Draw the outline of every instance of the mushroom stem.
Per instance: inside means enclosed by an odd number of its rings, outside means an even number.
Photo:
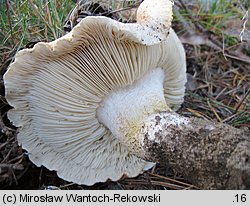
[[[128,149],[133,152],[138,150],[139,145],[135,145],[136,139],[139,132],[143,124],[145,119],[150,115],[162,111],[168,111],[170,110],[166,103],[164,96],[164,92],[163,88],[164,82],[164,72],[161,68],[157,68],[148,72],[140,79],[136,81],[131,85],[111,92],[111,93],[108,97],[104,99],[97,110],[97,115],[99,122],[105,125],[119,141],[125,143]]]
[[[168,107],[164,98],[163,85],[164,77],[164,73],[161,68],[157,68],[148,72],[143,78],[134,82],[131,86],[112,92],[102,103],[98,110],[98,120],[107,127],[117,139],[125,145],[131,153],[147,161],[162,163],[195,185],[203,189],[245,189],[250,187],[250,134],[243,130],[237,129],[229,125],[216,123],[198,118],[191,118],[183,117],[172,111]]]
[[[250,189],[250,135],[249,131],[241,130],[225,124],[216,123],[198,118],[193,117],[191,118],[182,117],[174,112],[164,112],[152,115],[146,119],[138,139],[142,148],[142,152],[145,156],[143,158],[150,161],[158,162],[165,165],[171,169],[176,173],[182,176],[193,184],[203,189]]]

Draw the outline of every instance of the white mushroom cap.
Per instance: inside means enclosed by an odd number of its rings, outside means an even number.
[[[105,17],[88,17],[84,19],[68,34],[50,43],[38,43],[31,49],[25,49],[17,53],[15,59],[4,76],[7,102],[13,107],[8,113],[9,119],[19,128],[18,140],[22,147],[28,151],[30,159],[38,166],[43,165],[51,170],[56,170],[61,178],[81,184],[91,185],[97,182],[103,182],[109,179],[116,181],[124,175],[131,177],[136,176],[144,170],[152,167],[153,163],[147,162],[132,154],[111,132],[108,128],[101,124],[97,116],[97,110],[103,100],[118,88],[122,88],[133,84],[149,71],[155,68],[162,68],[165,74],[164,81],[164,94],[167,104],[171,107],[177,107],[182,103],[184,94],[186,78],[185,73],[185,56],[183,48],[174,31],[170,28],[170,33],[167,37],[166,32],[169,28],[162,29],[162,25],[154,25],[154,15],[149,18],[149,26],[137,23],[133,24],[124,24]],[[165,0],[159,1],[145,0],[143,6],[147,2],[155,5],[168,5],[166,11],[171,11],[172,2]],[[169,12],[170,17],[165,16],[163,22],[171,21],[173,13]],[[156,23],[160,21],[157,16]],[[139,17],[138,22],[143,22]]]
[[[152,29],[156,29],[158,32],[162,34],[162,38],[165,39],[167,35],[166,35],[171,25],[173,13],[172,12],[172,6],[175,4],[171,1],[167,0],[162,0],[155,2],[157,1],[148,0],[144,0],[140,5],[140,6],[137,11],[137,23],[141,25],[151,27]]]

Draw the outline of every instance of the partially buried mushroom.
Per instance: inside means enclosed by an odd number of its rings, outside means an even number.
[[[106,17],[86,17],[68,34],[50,43],[38,43],[31,49],[25,49],[17,53],[15,60],[10,66],[4,76],[7,102],[14,108],[8,112],[8,116],[15,126],[19,127],[18,140],[24,149],[28,151],[30,160],[38,166],[43,165],[51,170],[56,170],[59,176],[66,180],[81,184],[91,185],[97,182],[103,182],[109,179],[115,181],[125,175],[131,178],[152,167],[154,163],[142,160],[143,154],[138,154],[139,146],[135,140],[145,118],[154,113],[178,108],[183,101],[186,78],[185,72],[186,68],[184,50],[181,43],[171,27],[173,2],[166,0],[145,0],[138,9],[137,16],[137,23],[121,23]]]

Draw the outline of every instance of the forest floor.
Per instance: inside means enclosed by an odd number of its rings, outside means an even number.
[[[173,27],[176,31],[185,48],[187,57],[187,70],[188,80],[185,101],[178,113],[188,116],[194,116],[228,124],[238,128],[250,128],[250,35],[249,8],[248,1],[205,1],[183,1],[175,2]],[[0,0],[0,103],[1,114],[0,123],[0,189],[43,189],[47,188],[72,189],[192,189],[196,187],[189,184],[188,180],[184,179],[163,166],[159,165],[135,178],[124,178],[116,182],[99,183],[89,187],[67,182],[57,177],[56,172],[50,171],[43,167],[37,167],[29,161],[26,151],[19,147],[16,139],[17,129],[9,121],[6,114],[10,107],[5,99],[3,76],[18,50],[32,47],[37,41],[50,41],[59,37],[71,29],[72,25],[76,24],[78,20],[89,15],[105,15],[123,22],[135,22],[135,13],[140,1],[103,1],[98,4],[89,4],[77,9],[71,16],[75,17],[73,22],[69,22],[69,11],[76,6],[74,1],[43,0],[34,2],[33,0],[14,1],[10,0]]]

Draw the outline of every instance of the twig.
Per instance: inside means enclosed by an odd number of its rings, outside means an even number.
[[[28,166],[24,168],[20,173],[21,174],[15,175],[16,180],[20,179],[27,171],[29,168]],[[0,189],[4,189],[8,187],[8,186],[13,184],[15,182],[12,180],[10,180],[9,184],[10,185],[6,184],[2,187]],[[4,175],[7,176],[5,178],[9,178],[9,176],[8,175]],[[0,178],[0,182],[1,184],[1,180],[2,182],[4,178],[3,177],[2,181]]]
[[[14,148],[13,146],[9,151],[5,157],[2,162],[3,162],[3,163],[7,161],[13,151],[13,147]]]
[[[113,11],[109,11],[99,14],[102,15],[106,15],[115,13],[123,11],[128,10],[132,8],[135,8],[139,6],[141,2],[138,3],[134,5],[132,5],[128,7],[119,9]]]
[[[23,154],[20,155],[10,160],[8,163],[13,163],[17,164],[22,162],[23,158]]]
[[[24,169],[22,164],[0,164],[0,174],[2,174],[11,170],[22,170]]]
[[[0,146],[0,151],[9,143],[7,142],[3,143],[1,143]]]
[[[240,57],[233,55],[228,54],[224,54],[225,56],[230,58],[233,59],[238,60],[245,63],[250,64],[250,60],[246,59],[244,59]]]
[[[63,189],[68,187],[71,186],[75,185],[75,183],[68,183],[70,184],[63,185],[59,187],[59,189]]]

